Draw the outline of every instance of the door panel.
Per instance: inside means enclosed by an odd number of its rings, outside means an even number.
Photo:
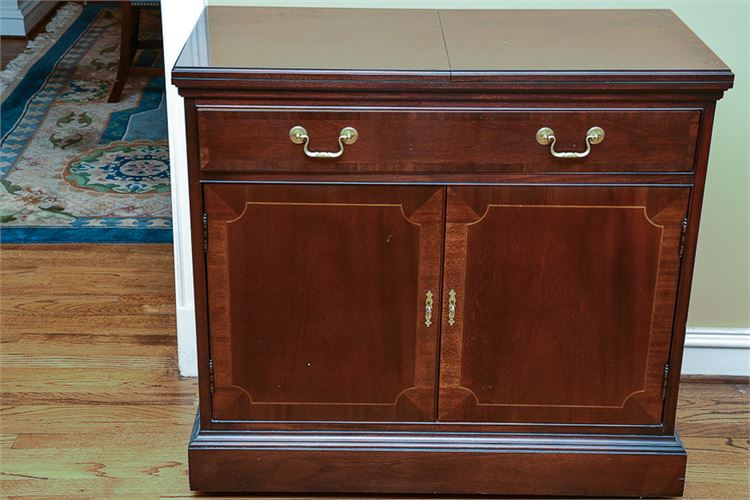
[[[207,279],[208,286],[210,342],[215,388],[212,399],[212,417],[217,420],[285,420],[432,421],[435,417],[435,375],[444,196],[443,187],[381,187],[221,184],[208,184],[203,188],[208,221]],[[434,295],[434,319],[430,326],[425,325],[425,294],[430,289]]]
[[[661,422],[663,373],[669,350],[678,278],[681,223],[686,213],[689,192],[687,188],[605,187],[457,187],[448,189],[444,301],[448,301],[451,288],[456,292],[455,316],[451,327],[448,307],[444,307],[440,370],[439,419],[443,421],[490,421],[516,423],[657,424]]]

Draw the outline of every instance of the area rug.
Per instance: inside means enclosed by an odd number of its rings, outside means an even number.
[[[5,70],[0,81],[2,87],[0,159],[0,241],[8,243],[109,242],[171,242],[170,179],[163,77],[130,76],[119,103],[106,103],[116,75],[120,40],[119,11],[118,7],[93,3],[85,7],[69,4],[62,8],[43,36]],[[142,34],[159,30],[158,13],[147,11],[141,22]],[[141,51],[137,57],[139,64],[158,64],[159,51]]]

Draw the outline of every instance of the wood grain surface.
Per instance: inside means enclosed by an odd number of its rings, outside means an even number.
[[[211,352],[216,388],[212,398],[212,418],[216,420],[290,420],[433,421],[435,403],[435,373],[438,325],[425,326],[423,305],[427,289],[435,292],[435,324],[438,314],[442,242],[443,187],[426,186],[388,187],[292,186],[283,187],[247,184],[216,184],[203,186],[208,224],[208,303],[211,327]]]
[[[187,441],[195,414],[197,385],[193,379],[179,379],[176,364],[175,327],[171,245],[85,245],[3,246],[1,250],[0,382],[3,396],[0,411],[0,487],[2,498],[192,498],[187,481]],[[741,499],[750,495],[748,476],[750,402],[747,383],[686,383],[681,386],[677,427],[689,452],[685,499]]]
[[[704,71],[729,69],[671,10],[544,9],[529,10],[499,9],[495,10],[441,10],[439,14],[451,67],[455,73],[508,70],[545,71],[575,71],[700,70]]]
[[[203,14],[192,34],[199,46],[208,37],[207,53],[183,52],[177,64],[187,68],[253,68],[284,71],[289,69],[395,71],[548,71],[727,70],[726,65],[670,10],[427,10],[278,8],[210,6]]]
[[[15,38],[3,37],[0,41],[0,69],[5,69],[8,63],[25,50],[27,42],[26,38]]]
[[[443,421],[537,422],[634,424],[659,424],[662,417],[662,380],[669,353],[678,277],[680,226],[687,209],[688,190],[683,188],[651,187],[452,187],[448,191],[444,293],[448,288],[457,290],[456,325],[442,328],[441,347],[439,414]]]
[[[724,91],[732,85],[733,75],[726,65],[669,10],[498,10],[494,11],[351,9],[292,9],[209,6],[199,19],[186,46],[197,49],[183,51],[173,70],[173,80],[183,95],[195,95],[217,89],[284,89],[361,88],[398,89],[417,88],[487,89],[487,83],[495,88],[535,90],[560,90],[560,83],[573,83],[578,91],[588,82],[595,91],[633,88],[663,91],[687,88]]]
[[[204,15],[206,32],[210,34],[211,42],[208,48],[208,61],[211,66],[273,68],[277,69],[302,68],[314,69],[415,70],[447,71],[449,67],[437,11],[423,10],[392,10],[380,9],[368,10],[364,16],[359,9],[297,9],[210,7]]]
[[[303,110],[273,109],[243,105],[237,106],[199,107],[200,169],[205,172],[376,173],[488,173],[551,172],[562,173],[585,172],[685,172],[693,170],[700,111],[695,108],[654,109],[646,107],[638,108],[592,110],[563,103],[550,103],[545,109],[481,107],[465,112],[449,106],[431,108],[397,107],[358,109],[342,107],[316,107]],[[354,127],[360,134],[355,144],[345,146],[343,155],[336,159],[307,158],[301,146],[290,142],[288,130],[297,125],[305,126],[310,138],[309,148],[315,151],[338,151],[338,133],[345,127]],[[594,146],[590,155],[583,159],[555,158],[550,153],[550,147],[537,144],[536,133],[541,127],[551,127],[556,133],[556,151],[585,151],[585,134],[593,126],[602,127],[607,135],[604,141]]]

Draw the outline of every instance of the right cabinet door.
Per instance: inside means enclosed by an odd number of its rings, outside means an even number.
[[[679,273],[682,227],[689,199],[689,189],[670,187],[512,187],[450,187],[447,198],[444,284],[438,416],[441,421],[584,424],[660,424],[662,417],[664,372],[669,353]]]

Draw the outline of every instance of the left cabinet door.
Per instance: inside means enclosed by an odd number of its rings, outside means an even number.
[[[440,312],[440,284],[444,187],[221,184],[208,184],[203,187],[207,226],[207,252],[206,257],[210,351],[213,369],[212,419],[224,421],[434,421],[436,353]],[[428,291],[432,298],[431,319],[426,309]]]

